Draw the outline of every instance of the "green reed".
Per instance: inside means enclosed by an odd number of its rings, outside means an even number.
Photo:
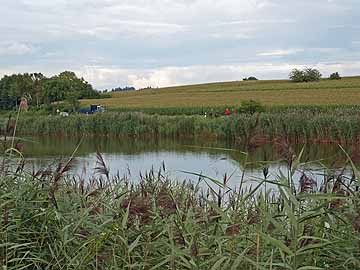
[[[358,140],[360,129],[360,113],[356,110],[337,110],[330,112],[316,112],[301,109],[286,113],[280,112],[268,112],[257,114],[238,114],[230,116],[206,117],[199,115],[188,116],[184,115],[175,116],[151,115],[136,112],[118,113],[111,112],[93,115],[73,115],[69,117],[51,116],[32,116],[26,113],[20,118],[17,127],[19,134],[38,135],[83,135],[87,136],[94,135],[107,135],[141,137],[197,137],[204,138],[208,137],[237,140],[255,145],[285,138],[295,142],[342,142],[353,143]]]
[[[360,269],[360,218],[359,175],[356,168],[352,167],[353,178],[349,180],[341,173],[325,168],[324,181],[320,187],[315,187],[313,180],[305,174],[297,180],[294,172],[300,168],[301,155],[284,155],[288,166],[288,174],[269,175],[265,167],[263,177],[252,187],[242,185],[244,174],[239,181],[240,190],[227,187],[230,178],[216,180],[200,175],[197,183],[175,182],[167,175],[165,165],[157,171],[151,170],[143,174],[139,182],[117,176],[110,176],[104,160],[99,153],[96,171],[97,175],[89,180],[80,178],[70,173],[75,159],[38,171],[27,171],[21,163],[17,165],[16,160],[8,160],[11,164],[2,164],[0,176],[0,266],[4,269],[246,269]],[[246,169],[247,163],[245,158],[241,168]],[[299,186],[292,185],[299,180]]]

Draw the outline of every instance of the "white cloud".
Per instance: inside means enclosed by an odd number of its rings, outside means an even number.
[[[218,22],[213,25],[216,26],[220,26],[239,25],[250,25],[269,24],[292,24],[296,23],[296,20],[292,19],[260,19],[256,20],[242,20],[230,21]]]
[[[313,52],[326,53],[337,53],[341,51],[343,49],[341,48],[328,48],[325,47],[321,48],[309,48],[308,50]]]
[[[223,32],[217,32],[215,33],[211,33],[210,36],[211,38],[218,39],[225,39],[238,40],[247,39],[251,39],[251,35],[244,33],[240,33],[227,32],[229,33]]]
[[[23,55],[31,53],[34,51],[34,48],[24,43],[14,42],[0,42],[0,55]]]
[[[299,53],[300,52],[304,52],[304,49],[278,49],[280,50],[275,50],[271,51],[261,52],[257,53],[257,56],[287,56]]]
[[[268,62],[258,63],[250,63],[227,65],[198,65],[182,67],[173,66],[154,69],[124,69],[116,67],[86,66],[78,70],[77,74],[94,83],[95,86],[100,89],[129,85],[139,88],[152,87],[161,87],[183,85],[197,83],[242,80],[242,78],[250,76],[255,76],[261,79],[287,79],[290,71],[294,68],[302,68],[309,67],[318,68],[325,77],[336,71],[343,75],[353,75],[360,74],[360,61],[355,62],[349,62],[329,63],[325,62],[303,65],[292,63],[278,63],[276,64]]]
[[[151,0],[14,0],[3,2],[0,11],[0,34],[10,42],[0,42],[0,53],[1,57],[0,70],[19,72],[42,71],[48,75],[67,70],[77,71],[96,87],[113,87],[118,85],[133,84],[138,87],[175,85],[211,81],[233,80],[252,75],[265,78],[286,78],[288,72],[294,65],[303,63],[308,65],[327,62],[342,63],[338,66],[334,64],[322,66],[325,70],[330,67],[350,75],[359,71],[358,67],[350,64],[360,61],[359,40],[352,41],[358,34],[359,28],[356,15],[360,13],[360,0],[333,0],[331,4],[324,0],[302,0]],[[308,16],[309,9],[318,16]],[[336,33],[328,30],[334,26]],[[30,44],[36,44],[35,48]]]

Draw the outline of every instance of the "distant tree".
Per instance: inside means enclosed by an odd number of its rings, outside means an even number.
[[[21,99],[24,95],[31,97],[33,90],[33,84],[30,75],[27,73],[23,74],[16,74],[9,76],[4,76],[0,81],[0,108],[5,110],[10,109],[17,107],[20,103]]]
[[[66,94],[66,98],[65,100],[69,107],[70,107],[70,111],[71,111],[75,112],[79,110],[80,106],[79,97],[78,93],[74,92],[70,92]]]
[[[255,78],[257,77],[251,76],[247,78],[242,79],[244,80],[242,81],[256,81],[259,79]]]
[[[28,106],[35,105],[39,108],[43,104],[50,104],[57,101],[62,101],[68,98],[69,94],[74,94],[71,96],[76,96],[80,99],[87,98],[99,98],[100,94],[87,82],[82,78],[78,78],[74,72],[67,71],[47,79],[42,73],[34,73],[14,74],[10,76],[4,76],[0,81],[0,110],[10,110],[19,106],[22,97],[27,96]]]
[[[78,78],[74,72],[66,71],[59,74],[48,79],[44,83],[44,89],[46,101],[48,103],[65,100],[69,93],[76,93],[79,99],[90,98],[97,98],[100,96],[98,92],[93,89],[91,85],[82,78]]]
[[[341,80],[341,77],[338,72],[334,72],[336,73],[332,73],[329,78],[331,80]]]
[[[318,81],[321,79],[322,75],[319,70],[311,68],[305,68],[304,70],[294,69],[293,69],[289,75],[290,80],[294,82],[311,82]]]
[[[33,97],[35,100],[37,108],[38,107],[39,107],[43,100],[44,99],[43,94],[43,83],[46,78],[42,73],[33,73],[29,75],[33,83]]]
[[[305,76],[305,82],[310,82],[319,81],[321,79],[322,75],[319,70],[311,68],[307,68],[304,70]]]
[[[305,75],[304,71],[297,69],[293,69],[289,75],[290,80],[294,82],[304,82],[305,80]]]
[[[130,86],[126,86],[122,88],[122,87],[113,88],[111,91],[114,92],[129,91],[133,91],[136,90],[135,87]]]

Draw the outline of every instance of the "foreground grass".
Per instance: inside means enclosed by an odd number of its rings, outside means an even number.
[[[157,171],[149,171],[136,183],[117,177],[111,177],[102,158],[99,154],[96,173],[101,174],[87,182],[69,173],[74,163],[73,159],[53,167],[35,172],[27,172],[22,165],[7,164],[14,161],[4,159],[0,172],[0,266],[4,269],[182,269],[289,269],[295,270],[318,269],[359,269],[360,265],[360,207],[358,171],[353,167],[353,179],[348,179],[341,173],[325,169],[324,182],[317,189],[312,179],[304,174],[298,187],[293,184],[300,180],[293,176],[299,165],[300,157],[285,155],[289,170],[287,175],[271,176],[264,167],[264,176],[253,189],[246,189],[239,178],[239,190],[231,190],[226,187],[227,177],[220,181],[200,177],[198,184],[172,182],[166,175],[165,167]],[[206,188],[200,188],[201,182]]]
[[[215,83],[156,89],[147,89],[134,92],[118,93],[112,93],[112,98],[99,100],[84,100],[80,102],[84,106],[96,103],[102,104],[111,109],[124,108],[156,108],[160,107],[165,108],[174,107],[178,108],[189,107],[204,107],[239,106],[242,101],[247,100],[255,100],[269,106],[278,105],[352,105],[360,103],[360,77],[348,77],[338,81],[324,80],[319,82],[307,83],[294,83],[287,81],[267,81]]]

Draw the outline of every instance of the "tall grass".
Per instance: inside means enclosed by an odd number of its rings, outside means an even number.
[[[107,135],[144,137],[148,136],[157,137],[203,137],[224,138],[241,141],[247,144],[250,143],[255,146],[264,142],[274,142],[278,140],[288,139],[295,142],[328,142],[355,143],[359,140],[360,128],[360,114],[355,110],[344,111],[342,110],[324,113],[299,110],[284,114],[280,112],[255,114],[241,114],[225,117],[206,118],[202,116],[171,116],[149,115],[138,113],[107,113],[88,116],[84,115],[73,115],[66,118],[55,116],[22,116],[19,120],[17,130],[21,134],[43,135],[47,134],[58,135]]]
[[[98,154],[97,175],[88,181],[78,178],[70,173],[74,160],[35,172],[27,172],[22,165],[18,166],[13,165],[0,173],[0,266],[4,269],[255,269],[360,269],[360,221],[359,174],[353,166],[353,179],[347,179],[345,175],[327,169],[324,180],[320,187],[316,187],[313,180],[305,174],[299,179],[295,179],[294,174],[300,164],[301,156],[287,155],[288,173],[284,175],[272,176],[264,168],[264,175],[256,187],[233,190],[226,187],[228,177],[219,181],[199,175],[199,183],[177,183],[167,177],[165,166],[157,171],[151,170],[140,177],[140,183],[116,176],[110,177],[104,161]],[[201,188],[202,181],[210,188]],[[294,185],[299,180],[300,186]]]
[[[232,105],[214,106],[181,107],[151,107],[145,108],[141,107],[125,108],[127,107],[119,108],[107,108],[111,112],[116,112],[120,113],[129,112],[141,112],[147,114],[152,114],[172,116],[189,115],[189,116],[200,115],[205,115],[205,113],[208,115],[212,114],[220,116],[224,115],[225,109],[229,108],[233,111],[237,111],[235,112],[240,113],[244,110],[240,104],[236,106]],[[277,105],[275,106],[263,106],[264,111],[267,113],[281,113],[285,114],[290,113],[330,113],[330,114],[335,112],[348,115],[349,114],[359,114],[360,106],[358,105]]]

